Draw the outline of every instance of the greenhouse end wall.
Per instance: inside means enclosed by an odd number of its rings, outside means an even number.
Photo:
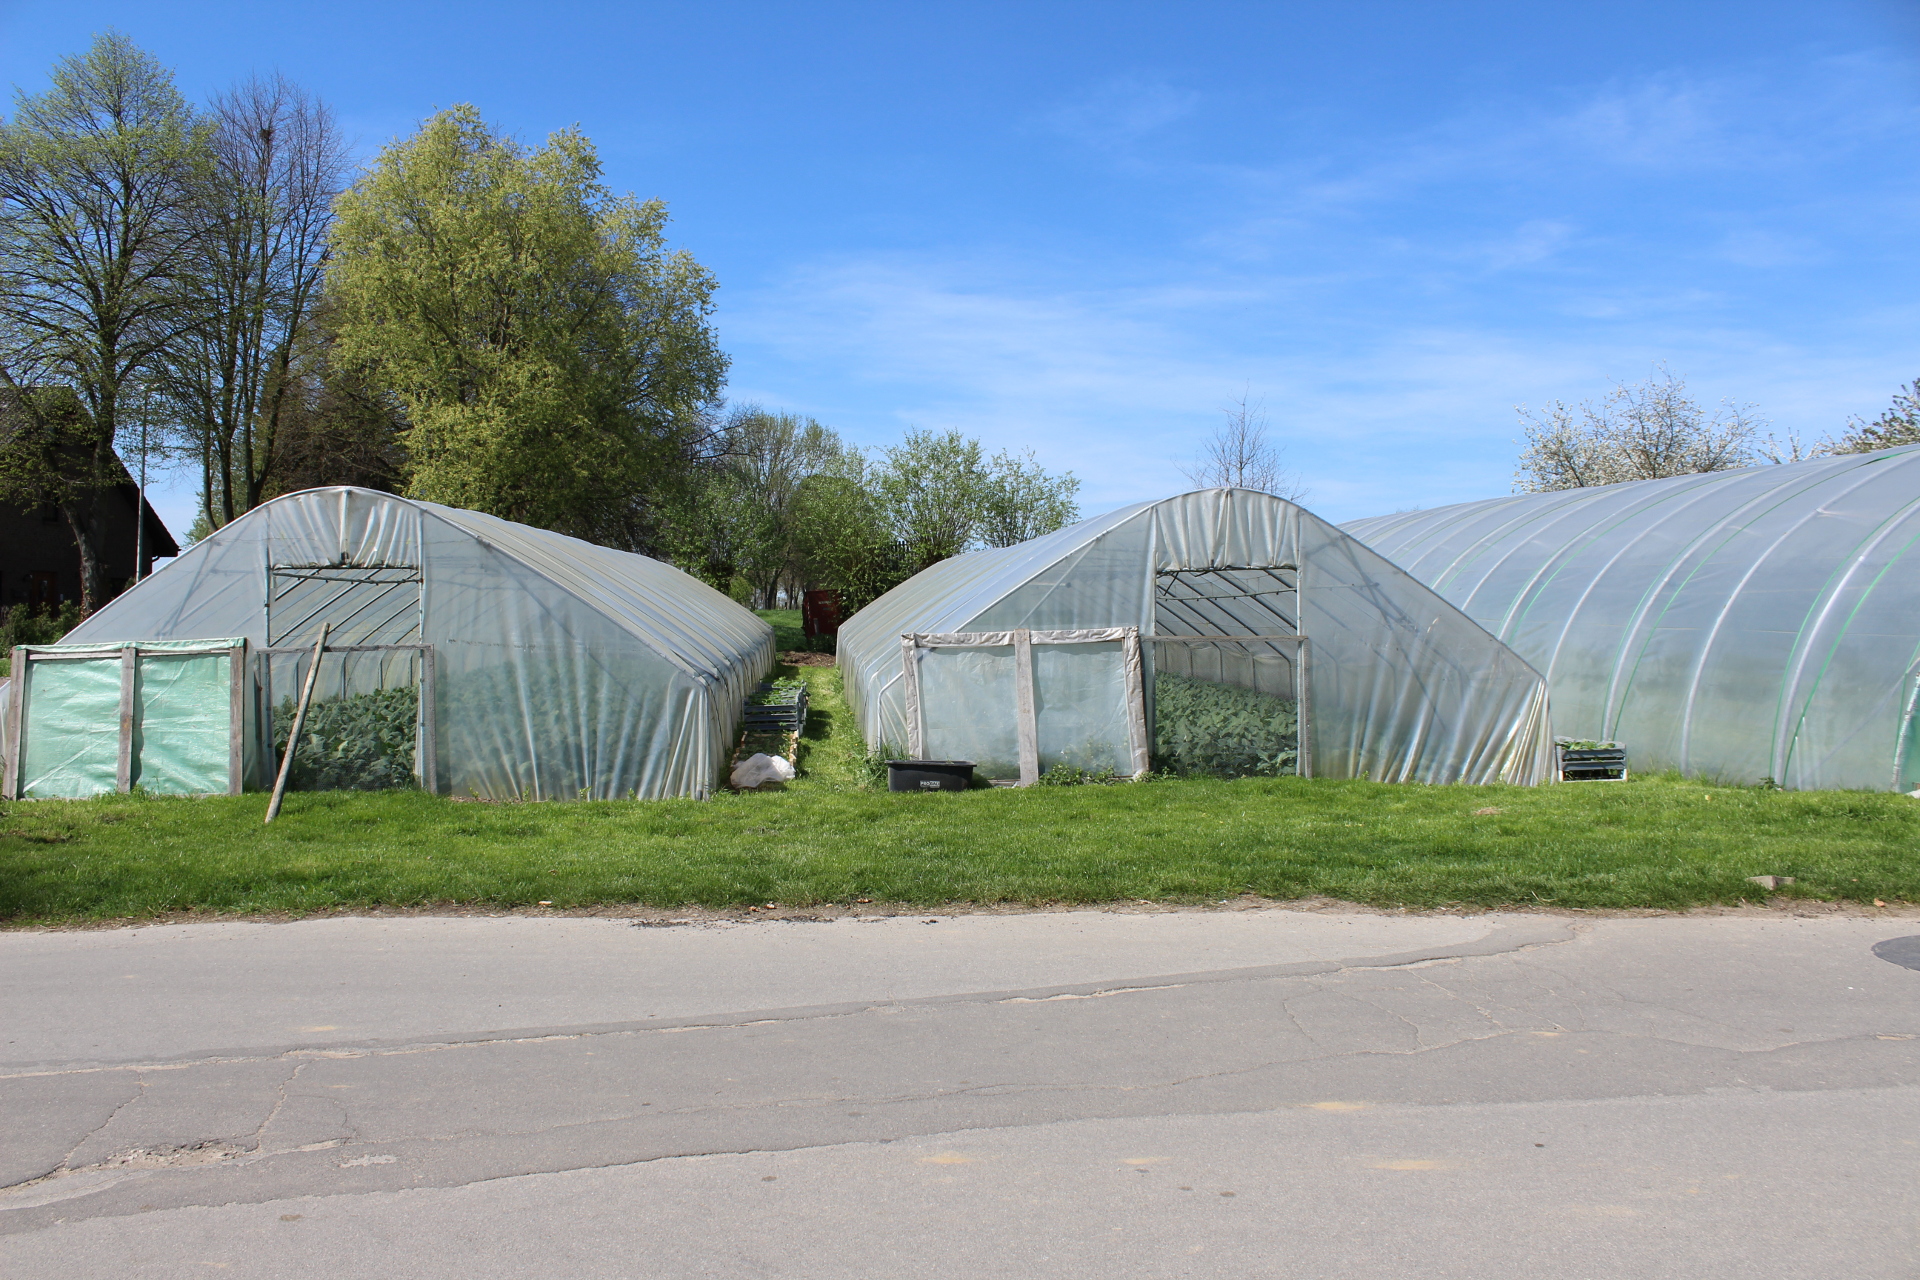
[[[1912,791],[1920,787],[1920,739],[1914,720],[1920,677],[1920,447],[1499,499],[1355,521],[1343,527],[1441,594],[1547,674],[1556,732],[1569,737],[1620,741],[1637,771],[1669,769],[1725,783]]]
[[[276,498],[218,531],[89,618],[66,639],[77,644],[245,636],[256,651],[295,656],[314,647],[323,623],[330,626],[322,684],[353,647],[431,648],[435,666],[433,791],[491,799],[653,798],[708,794],[724,775],[744,699],[775,661],[773,628],[726,597],[666,564],[491,517],[364,490],[337,487]],[[277,680],[269,696],[276,705],[292,691],[290,678]]]
[[[1290,502],[1248,490],[1216,489],[1128,507],[1013,547],[971,553],[935,565],[854,615],[840,628],[839,659],[850,701],[868,742],[902,749],[908,742],[902,635],[1128,627],[1138,629],[1150,665],[1156,645],[1206,634],[1279,638],[1255,644],[1276,664],[1297,647],[1311,663],[1299,686],[1306,717],[1302,755],[1310,755],[1312,775],[1401,781],[1538,783],[1549,779],[1553,760],[1543,679],[1528,664],[1438,595],[1352,538]],[[1205,600],[1190,608],[1172,608],[1173,598]]]

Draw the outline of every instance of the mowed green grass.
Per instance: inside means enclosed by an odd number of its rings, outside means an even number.
[[[709,801],[478,804],[402,792],[293,794],[274,825],[262,827],[265,797],[14,802],[0,808],[0,919],[16,925],[198,911],[236,913],[464,904],[498,908],[525,906],[814,904],[868,899],[902,904],[1205,901],[1252,893],[1278,899],[1323,896],[1382,906],[1675,908],[1773,898],[1744,877],[1769,873],[1798,879],[1780,894],[1821,899],[1920,901],[1920,803],[1901,795],[1711,787],[1673,777],[1534,788],[1442,787],[1319,780],[1161,781],[1105,786],[894,795],[864,787],[860,753],[832,669],[805,668],[816,694],[801,779],[785,791],[725,796]]]
[[[777,650],[784,651],[800,649],[804,645],[805,635],[802,619],[802,611],[798,609],[766,609],[755,611],[758,616],[772,625],[775,631]]]

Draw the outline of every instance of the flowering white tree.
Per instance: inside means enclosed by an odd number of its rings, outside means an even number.
[[[1732,469],[1750,465],[1756,460],[1754,440],[1764,422],[1751,415],[1753,406],[1725,402],[1710,414],[1688,395],[1685,383],[1661,365],[1646,382],[1632,386],[1619,384],[1599,402],[1583,401],[1577,409],[1557,400],[1540,413],[1518,406],[1526,441],[1514,480],[1514,492],[1543,492]]]

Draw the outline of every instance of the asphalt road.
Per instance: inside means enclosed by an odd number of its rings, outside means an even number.
[[[1920,1276],[1920,940],[1920,919],[1772,915],[1666,918],[1432,917],[1249,910],[1127,914],[1082,912],[660,927],[582,919],[373,919],[0,935],[0,1275],[716,1277],[1904,1277]]]

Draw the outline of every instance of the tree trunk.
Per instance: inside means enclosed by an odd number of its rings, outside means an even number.
[[[61,505],[61,511],[74,538],[78,552],[81,586],[80,611],[82,618],[90,616],[105,600],[104,566],[98,516],[101,495],[97,490],[74,495],[72,500]]]

